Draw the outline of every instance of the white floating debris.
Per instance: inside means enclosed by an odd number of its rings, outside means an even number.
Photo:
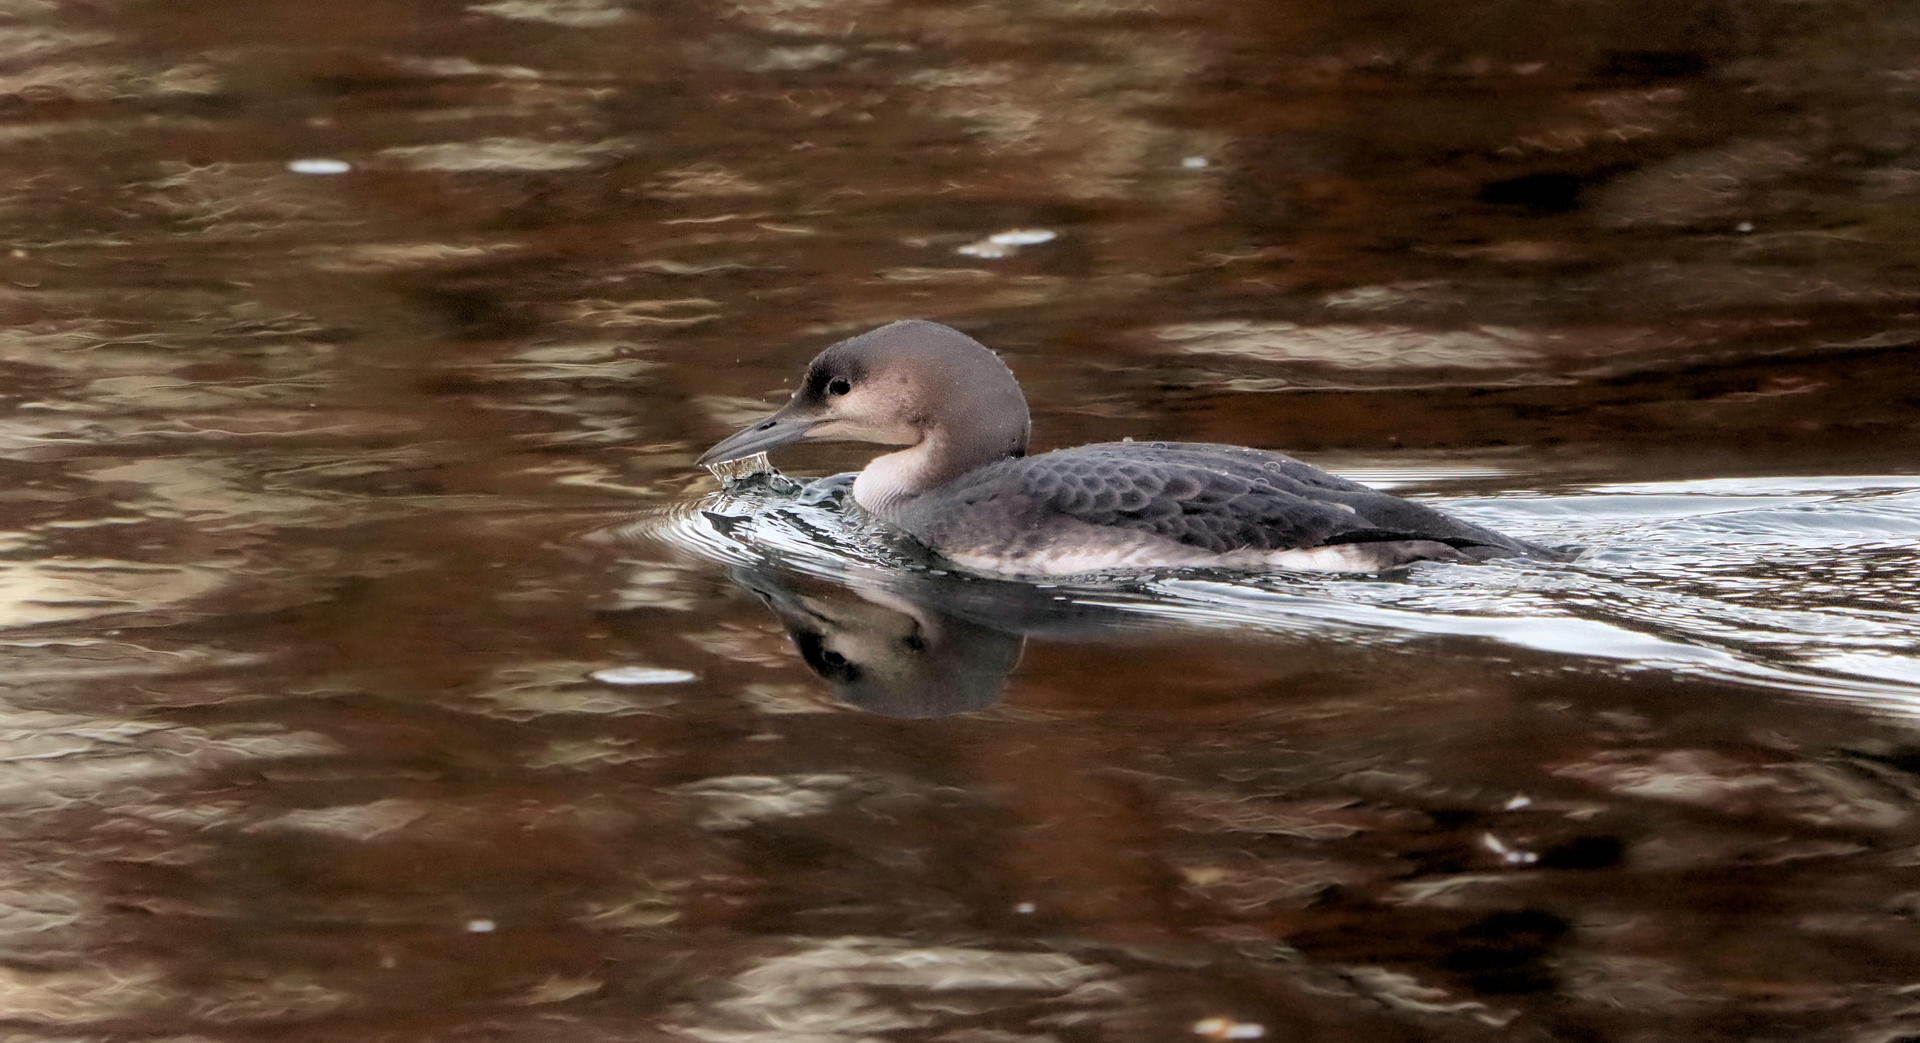
[[[595,671],[589,675],[591,679],[606,684],[621,686],[682,683],[695,679],[696,674],[684,670],[635,666],[611,668]]]
[[[496,923],[489,919],[475,919],[467,922],[466,930],[472,933],[490,933],[496,929]]]
[[[1192,1026],[1192,1033],[1213,1040],[1243,1040],[1263,1038],[1266,1034],[1265,1026],[1259,1023],[1241,1022],[1230,1018],[1216,1017],[1201,1020]]]
[[[1530,797],[1524,794],[1516,794],[1505,803],[1504,809],[1510,811],[1523,809],[1530,806],[1532,802]]]
[[[1021,229],[996,233],[988,237],[988,241],[999,245],[1016,247],[1042,244],[1057,239],[1057,233],[1043,229]]]
[[[1752,233],[1755,227],[1753,223],[1749,221],[1742,221],[1735,226],[1735,230],[1740,233],[1745,234]]]
[[[351,164],[344,160],[321,158],[307,158],[290,161],[286,168],[293,173],[313,175],[335,175],[347,173],[352,169]]]
[[[1014,911],[1018,914],[1023,915],[1030,915],[1036,912],[1037,906],[1032,902],[1020,902],[1014,907]]]
[[[1038,245],[1058,239],[1058,233],[1044,229],[1015,229],[992,234],[981,240],[958,247],[956,252],[965,255],[991,259],[1009,256],[1025,246]]]
[[[1192,170],[1203,169],[1207,168],[1210,164],[1209,160],[1205,157],[1201,156],[1191,156],[1183,158],[1181,162],[1181,167]]]
[[[1493,833],[1484,833],[1482,839],[1483,846],[1501,858],[1506,863],[1516,865],[1526,865],[1538,862],[1539,857],[1537,853],[1517,848],[1510,847]]]

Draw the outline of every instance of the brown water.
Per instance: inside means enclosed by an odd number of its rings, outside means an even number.
[[[1099,1040],[1901,1040],[1920,1034],[1920,22],[1905,3],[1312,4],[1263,0],[1095,0],[971,5],[877,0],[216,2],[0,0],[0,219],[7,232],[0,340],[0,1015],[7,1039],[1074,1043]],[[905,315],[951,321],[1003,352],[1030,393],[1040,448],[1131,436],[1278,446],[1526,537],[1586,548],[1575,563],[1417,568],[1384,579],[1184,575],[1040,588],[934,575],[827,501],[760,480],[725,494],[690,462],[836,338]],[[859,451],[823,447],[777,461],[805,476],[858,466]]]

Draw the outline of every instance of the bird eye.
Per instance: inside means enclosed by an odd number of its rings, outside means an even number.
[[[841,396],[850,392],[851,388],[850,382],[844,378],[835,378],[828,383],[827,388],[828,392],[835,396]]]

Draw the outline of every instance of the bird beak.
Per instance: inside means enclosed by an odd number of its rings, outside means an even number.
[[[769,416],[746,427],[713,446],[695,462],[700,466],[742,459],[780,446],[808,439],[810,432],[829,418],[807,411],[791,401],[787,406]]]

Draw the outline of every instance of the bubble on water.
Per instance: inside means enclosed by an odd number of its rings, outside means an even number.
[[[1058,233],[1044,229],[1013,229],[992,234],[982,239],[957,248],[956,252],[965,255],[991,259],[1009,256],[1017,252],[1022,247],[1043,244],[1058,239]]]
[[[305,158],[291,161],[287,165],[287,169],[293,173],[313,175],[336,175],[348,172],[352,169],[351,164],[343,160],[324,158]]]
[[[1041,244],[1052,241],[1057,238],[1057,233],[1043,229],[1016,229],[993,234],[988,237],[988,241],[1002,246],[1024,246]]]
[[[590,678],[601,683],[624,686],[683,683],[694,679],[697,675],[691,672],[677,669],[635,666],[626,666],[598,670],[591,673]]]

